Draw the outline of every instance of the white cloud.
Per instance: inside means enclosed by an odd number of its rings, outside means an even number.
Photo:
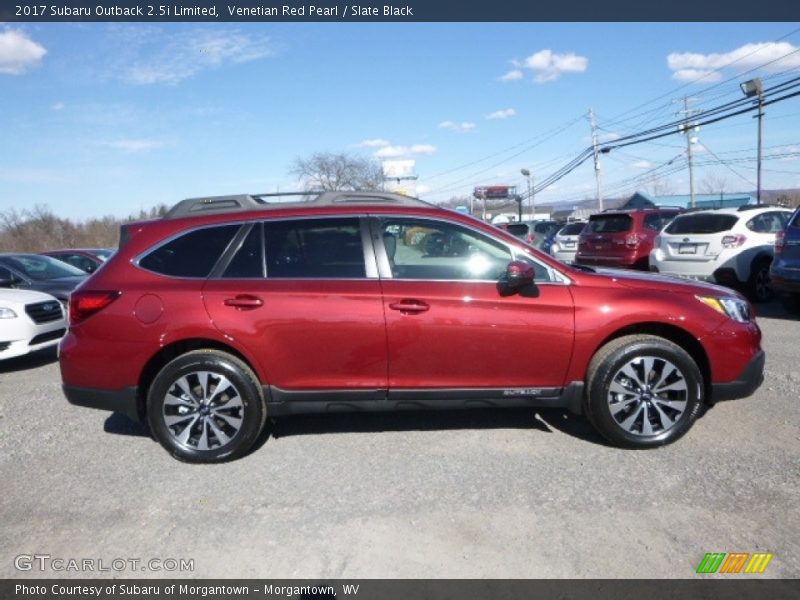
[[[613,132],[604,132],[597,136],[598,142],[601,143],[606,143],[620,139],[622,137],[620,134]]]
[[[555,53],[549,49],[544,49],[535,53],[528,57],[522,62],[522,66],[534,73],[534,81],[538,83],[542,83],[555,80],[561,77],[565,73],[577,73],[586,71],[588,64],[588,58],[572,53],[563,54]]]
[[[410,147],[411,154],[422,155],[429,155],[435,153],[437,148],[433,145],[427,144],[415,144]]]
[[[463,133],[469,132],[475,129],[476,127],[475,123],[471,122],[462,122],[460,123],[448,120],[439,123],[438,127],[443,129],[447,129]]]
[[[387,146],[382,148],[375,152],[374,157],[382,159],[392,159],[405,157],[413,155],[429,155],[434,153],[438,149],[434,146],[429,144],[415,144],[409,147],[407,146]]]
[[[147,139],[126,139],[124,138],[108,142],[103,142],[103,145],[119,150],[131,153],[145,152],[163,147],[163,142],[157,140]]]
[[[493,112],[486,116],[486,118],[491,120],[498,119],[506,119],[512,117],[516,115],[516,110],[512,108],[506,108],[508,109],[498,110]]]
[[[0,74],[18,75],[24,73],[27,69],[37,66],[47,52],[44,47],[30,39],[24,32],[17,30],[7,30],[0,32]]]
[[[431,190],[430,186],[423,184],[417,184],[416,187],[416,191],[417,195],[421,195],[426,193],[430,191]]]
[[[673,72],[672,78],[681,81],[701,81],[705,83],[719,81],[723,77],[719,70],[726,68],[741,72],[759,68],[766,72],[776,72],[791,69],[800,69],[800,48],[787,42],[763,42],[745,44],[729,52],[704,54],[691,52],[671,53],[667,56],[667,65]]]
[[[377,148],[385,147],[390,145],[390,142],[387,140],[379,138],[375,138],[373,139],[367,139],[363,140],[357,144],[358,147]]]
[[[638,169],[642,169],[644,170],[653,168],[654,164],[647,160],[642,159],[638,161],[631,164],[631,167]]]
[[[523,70],[516,68],[508,72],[498,78],[501,81],[513,81],[522,79],[524,76]]]
[[[157,28],[139,27],[133,30],[128,26],[116,26],[112,31],[122,49],[117,60],[110,67],[113,73],[129,83],[138,85],[161,84],[174,85],[203,71],[233,64],[241,64],[272,56],[274,52],[270,39],[265,36],[252,35],[237,29],[201,28],[166,32]]]
[[[66,105],[62,102],[57,102],[52,105],[52,110],[57,111],[61,111],[65,109]]]

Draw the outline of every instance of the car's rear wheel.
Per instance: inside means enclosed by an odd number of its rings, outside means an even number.
[[[760,303],[767,302],[774,296],[770,286],[770,280],[769,273],[771,262],[768,260],[758,260],[753,266],[750,278],[748,282],[748,295],[753,302]]]
[[[800,313],[800,294],[796,293],[790,294],[781,294],[780,299],[783,306],[786,311],[792,314]]]
[[[165,365],[155,378],[149,390],[147,406],[148,422],[157,440],[174,456],[184,461],[206,463],[227,461],[241,456],[250,449],[260,433],[266,417],[263,395],[256,376],[246,364],[232,355],[215,350],[198,350],[181,355]]]
[[[591,362],[587,376],[585,407],[587,415],[594,426],[606,439],[618,446],[634,448],[649,448],[671,443],[685,434],[697,418],[703,401],[703,378],[693,358],[679,346],[663,338],[647,335],[633,335],[616,339],[601,348]]]

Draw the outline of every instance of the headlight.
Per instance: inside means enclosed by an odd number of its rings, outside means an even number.
[[[748,303],[741,299],[733,297],[724,297],[696,296],[697,299],[722,314],[740,323],[746,323],[751,321],[750,307]]]
[[[4,319],[17,318],[16,312],[9,308],[0,307],[0,319]]]

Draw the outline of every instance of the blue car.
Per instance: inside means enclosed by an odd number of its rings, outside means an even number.
[[[783,302],[785,307],[792,312],[800,311],[800,206],[791,216],[784,230],[778,233],[775,242],[774,257],[770,270],[770,285]]]

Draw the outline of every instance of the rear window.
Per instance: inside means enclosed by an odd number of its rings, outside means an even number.
[[[207,227],[189,232],[155,249],[139,261],[139,265],[143,268],[160,274],[176,277],[204,278],[208,276],[241,225],[224,225],[226,226]]]
[[[735,215],[725,214],[701,213],[677,216],[666,228],[665,232],[669,234],[712,234],[730,230],[736,223],[739,217]]]
[[[599,215],[590,217],[590,220],[586,227],[585,231],[589,233],[616,233],[625,232],[630,231],[633,220],[629,215],[619,214],[617,215]]]
[[[528,224],[523,224],[517,223],[519,224],[509,224],[507,227],[507,231],[513,235],[518,236],[525,236],[528,232]]]
[[[572,223],[565,226],[559,231],[559,235],[579,235],[584,228],[586,224],[581,222],[582,223]]]

